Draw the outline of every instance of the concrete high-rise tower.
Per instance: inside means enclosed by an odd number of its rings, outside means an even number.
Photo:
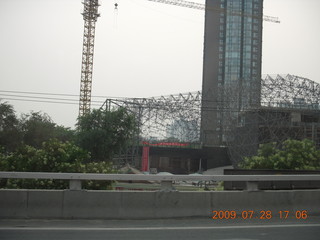
[[[204,146],[215,146],[224,144],[228,139],[228,133],[231,124],[241,124],[241,118],[239,113],[242,110],[259,106],[260,102],[261,65],[262,43],[263,0],[206,0],[205,27],[203,76],[202,97],[201,140]]]

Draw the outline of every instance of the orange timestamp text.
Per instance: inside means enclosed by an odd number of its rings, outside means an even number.
[[[251,219],[256,219],[267,220],[275,218],[282,219],[307,219],[308,215],[307,210],[299,210],[295,211],[283,210],[278,211],[264,210],[255,211],[251,210],[238,211],[232,210],[213,210],[212,213],[212,219],[216,220],[231,219],[244,219],[242,220]]]

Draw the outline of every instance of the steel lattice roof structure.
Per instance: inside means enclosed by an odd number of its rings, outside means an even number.
[[[307,112],[313,116],[319,116],[320,90],[320,84],[305,78],[287,74],[289,75],[266,75],[261,81],[261,85],[256,88],[259,96],[259,104],[254,106],[244,105],[240,108],[235,103],[240,90],[238,86],[220,92],[230,99],[212,109],[206,109],[206,111],[214,111],[223,113],[226,124],[224,134],[226,135],[224,144],[229,147],[231,157],[237,163],[242,157],[254,154],[259,144],[272,141],[278,142],[290,138],[298,138],[307,137],[306,132],[301,133],[302,129],[298,122],[292,124],[291,120],[294,112],[298,113]],[[139,131],[138,142],[145,141],[155,142],[166,141],[186,142],[201,147],[201,126],[202,96],[200,91],[156,97],[142,98],[107,99],[100,109],[109,110],[121,107],[125,108],[135,116],[139,125],[138,127]],[[313,120],[316,125],[320,127],[318,120]]]
[[[299,104],[298,102],[300,101],[300,107],[316,108],[317,109],[320,102],[320,84],[317,83],[308,79],[288,74],[284,76],[280,75],[273,76],[267,75],[262,81],[261,97],[262,99],[262,106],[267,106],[280,107],[284,106],[296,108]]]

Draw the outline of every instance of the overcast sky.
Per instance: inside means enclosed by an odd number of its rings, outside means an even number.
[[[92,96],[129,97],[145,97],[165,95],[201,90],[203,54],[204,11],[156,3],[145,0],[100,0],[101,5],[99,9],[101,16],[98,20],[96,30],[94,65]],[[14,106],[18,114],[32,111],[42,111],[48,113],[56,123],[69,127],[74,126],[78,113],[78,96],[27,95],[41,97],[40,101],[44,101],[43,97],[51,98],[74,99],[74,104],[43,103],[26,101],[27,94],[2,92],[7,91],[79,95],[83,32],[82,5],[80,0],[0,0],[0,71],[1,75],[0,96]],[[288,73],[308,78],[320,83],[319,59],[320,53],[320,33],[319,29],[320,19],[320,0],[264,0],[264,15],[276,16],[280,18],[281,24],[264,22],[263,41],[262,74]],[[116,1],[119,5],[118,10],[113,9]],[[104,98],[92,98],[96,101],[103,101]],[[193,0],[203,4],[205,0]]]

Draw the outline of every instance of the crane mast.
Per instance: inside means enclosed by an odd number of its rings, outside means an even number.
[[[82,116],[90,112],[91,102],[92,77],[93,67],[94,46],[95,32],[95,27],[97,19],[100,15],[98,12],[99,2],[98,0],[83,0],[84,9],[82,15],[83,15],[84,23],[83,46],[82,56],[81,77],[80,88],[79,111],[79,116]]]

